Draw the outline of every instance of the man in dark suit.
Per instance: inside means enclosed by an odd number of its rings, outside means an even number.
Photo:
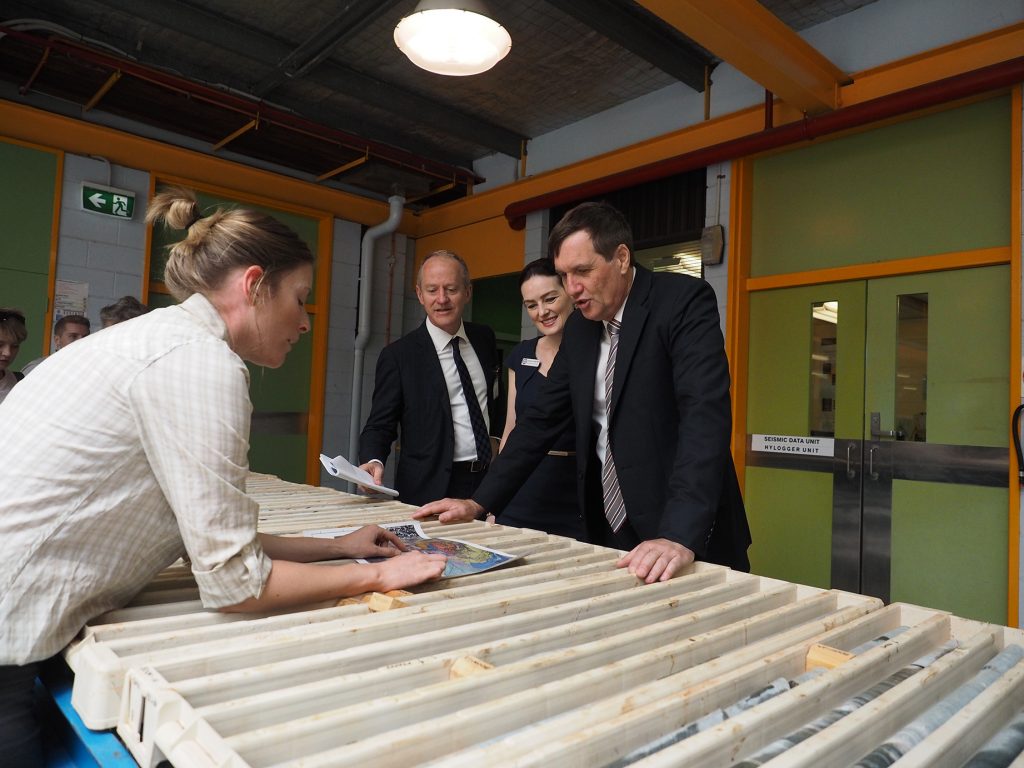
[[[585,203],[568,212],[551,232],[548,249],[578,310],[567,322],[562,344],[535,405],[516,425],[491,473],[471,499],[445,499],[422,507],[413,517],[437,514],[444,523],[480,517],[488,509],[500,509],[537,463],[571,415],[575,417],[578,481],[589,541],[630,551],[617,563],[649,582],[665,580],[697,557],[748,571],[749,530],[729,447],[731,424],[728,368],[714,292],[706,282],[686,276],[651,272],[632,263],[632,232],[621,213],[604,203]]]
[[[427,315],[422,326],[383,349],[377,363],[371,412],[360,438],[361,467],[370,473],[378,485],[382,482],[384,466],[396,437],[400,439],[400,454],[395,483],[403,502],[419,505],[444,496],[468,497],[475,492],[491,460],[489,433],[492,388],[498,365],[495,336],[490,327],[463,321],[463,313],[473,294],[467,264],[452,251],[435,251],[426,257],[417,276],[416,294]]]

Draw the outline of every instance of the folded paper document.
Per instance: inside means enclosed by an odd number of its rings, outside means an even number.
[[[332,459],[320,453],[320,461],[331,475],[355,483],[360,486],[392,496],[398,496],[398,490],[375,484],[372,476],[367,472],[353,465],[342,456],[337,456]]]

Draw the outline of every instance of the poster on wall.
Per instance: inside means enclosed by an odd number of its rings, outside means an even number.
[[[89,283],[65,280],[57,280],[55,284],[54,309],[54,321],[68,315],[85,315],[89,289]]]

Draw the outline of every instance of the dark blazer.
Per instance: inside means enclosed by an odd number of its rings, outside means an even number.
[[[383,349],[377,362],[371,411],[360,437],[360,464],[375,458],[386,462],[395,439],[400,437],[400,453],[395,484],[401,501],[418,506],[445,496],[451,473],[454,450],[454,430],[448,391],[438,356],[424,321],[418,328]],[[499,363],[494,332],[488,326],[464,322],[465,331],[484,371],[488,392],[488,407],[494,425],[492,390]]]
[[[730,380],[715,294],[705,281],[685,276],[651,272],[638,266],[624,312],[617,356],[609,434],[629,522],[641,539],[668,538],[693,550],[698,558],[745,570],[750,568],[746,553],[751,537],[729,447],[731,428]],[[595,489],[584,488],[587,477],[599,477],[600,471],[588,473],[591,461],[596,463],[593,397],[603,324],[573,313],[566,325],[562,344],[534,407],[521,418],[473,499],[486,509],[501,508],[558,435],[571,416],[575,416],[579,499],[595,498]]]

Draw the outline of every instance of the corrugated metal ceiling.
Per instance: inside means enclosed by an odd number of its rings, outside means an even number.
[[[173,0],[0,0],[0,21],[10,32],[0,43],[0,97],[28,100],[89,120],[111,113],[141,126],[169,130],[190,137],[201,148],[216,146],[255,120],[259,121],[217,149],[243,161],[253,159],[368,196],[385,196],[397,188],[426,206],[463,196],[480,179],[471,173],[472,161],[496,152],[518,156],[523,142],[681,80],[701,91],[704,64],[713,68],[717,60],[632,0],[505,0],[490,7],[514,38],[511,54],[490,72],[467,78],[449,78],[424,72],[410,63],[393,45],[393,26],[416,6],[416,0],[262,0],[212,0],[204,4]],[[764,5],[793,29],[802,29],[866,5],[873,0],[765,0]],[[85,113],[80,106],[95,98],[121,59],[126,73]],[[78,47],[57,47],[49,41],[74,41]],[[95,51],[114,58],[106,61],[85,55]],[[10,24],[27,18],[44,24]],[[217,104],[218,93],[231,103]]]

